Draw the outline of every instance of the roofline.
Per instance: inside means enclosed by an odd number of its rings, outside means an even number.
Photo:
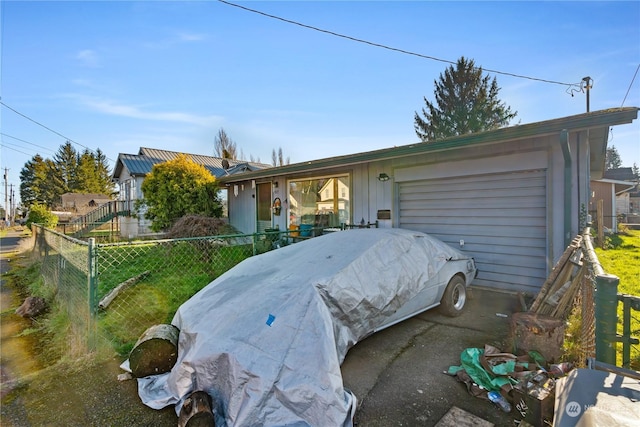
[[[431,143],[416,142],[412,144],[372,151],[308,161],[261,170],[243,173],[219,178],[219,183],[225,183],[250,179],[279,176],[305,171],[358,164],[379,160],[386,160],[432,152],[442,151],[461,147],[512,140],[558,133],[564,130],[577,131],[600,127],[630,123],[637,118],[639,107],[622,107],[585,113],[546,121],[508,127],[483,132],[448,138]]]
[[[633,181],[616,180],[604,178],[602,179],[598,179],[593,181],[613,184],[628,185],[634,186],[638,184],[637,183]]]

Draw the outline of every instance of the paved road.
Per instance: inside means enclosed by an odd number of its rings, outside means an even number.
[[[5,259],[7,255],[11,254],[17,251],[19,242],[23,236],[22,229],[12,229],[8,231],[6,236],[0,238],[0,258]]]

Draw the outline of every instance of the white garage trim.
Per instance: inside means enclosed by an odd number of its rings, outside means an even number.
[[[546,266],[547,228],[546,190],[547,184],[546,168],[521,171],[494,173],[406,181],[398,183],[399,203],[399,227],[426,232],[471,255],[476,259],[479,271],[475,284],[493,288],[537,292],[547,276]],[[464,246],[460,247],[460,240],[464,241]]]

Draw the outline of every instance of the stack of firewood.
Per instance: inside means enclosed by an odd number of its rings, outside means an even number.
[[[554,267],[551,273],[543,285],[529,311],[535,313],[549,316],[560,319],[566,319],[571,311],[574,298],[579,290],[585,271],[586,266],[583,260],[582,245],[582,236],[578,235],[572,241]]]

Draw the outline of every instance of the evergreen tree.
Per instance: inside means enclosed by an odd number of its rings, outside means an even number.
[[[114,192],[109,169],[105,155],[98,149],[95,154],[87,149],[79,156],[76,175],[77,185],[75,192],[111,195]]]
[[[54,155],[54,160],[44,159],[39,155],[34,156],[31,160],[26,163],[20,173],[20,191],[22,203],[28,209],[33,203],[38,202],[51,208],[60,202],[61,195],[68,192],[113,195],[114,189],[106,157],[99,148],[95,153],[88,150],[84,151],[79,155],[69,141],[58,149],[60,150]]]
[[[615,146],[612,145],[611,147],[607,148],[605,156],[605,170],[608,170],[620,168],[622,166],[622,162],[619,154]]]
[[[517,114],[498,99],[499,88],[495,77],[491,81],[488,75],[483,76],[482,67],[476,67],[474,61],[461,57],[457,62],[456,66],[449,66],[434,84],[435,104],[424,98],[427,107],[422,109],[422,116],[416,111],[414,118],[414,126],[417,136],[424,142],[455,136],[495,129],[507,125]]]
[[[20,173],[20,195],[23,206],[30,206],[37,201],[50,206],[50,200],[48,200],[44,194],[43,184],[46,182],[48,173],[47,170],[49,167],[43,158],[37,153],[31,160],[26,163]]]
[[[53,161],[55,165],[55,174],[52,178],[55,180],[54,184],[57,188],[59,195],[78,190],[77,171],[78,173],[78,155],[76,151],[69,140],[63,145],[62,145],[54,156]]]

